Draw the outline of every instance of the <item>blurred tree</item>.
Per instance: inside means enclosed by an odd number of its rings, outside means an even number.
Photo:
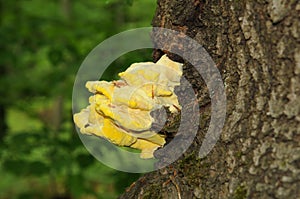
[[[0,100],[0,143],[2,142],[7,130],[6,117],[6,106],[4,102],[4,100]],[[3,77],[6,75],[6,69],[5,64],[0,62],[0,77]],[[3,19],[3,15],[4,9],[3,0],[1,0],[0,3],[0,26],[1,26]],[[2,86],[0,88],[1,93],[0,91],[1,96],[4,96],[4,86]],[[1,49],[4,50],[4,44],[0,43],[1,45]],[[0,81],[0,84],[3,85],[4,82]],[[1,35],[0,35],[1,38],[3,36]],[[2,59],[2,55],[0,58]],[[3,78],[0,78],[1,79]]]

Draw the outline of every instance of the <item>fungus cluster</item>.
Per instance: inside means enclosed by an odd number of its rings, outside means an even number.
[[[112,81],[88,81],[86,84],[87,89],[93,94],[89,99],[89,105],[78,113],[74,114],[74,122],[83,134],[93,135],[101,137],[116,145],[129,147],[141,150],[140,158],[152,158],[155,150],[165,144],[165,137],[152,130],[151,127],[154,120],[150,113],[163,107],[168,108],[171,113],[178,112],[181,108],[178,101],[177,96],[174,92],[174,88],[180,84],[180,79],[182,75],[182,64],[172,61],[165,55],[156,63],[150,62],[134,63],[124,72],[119,73],[120,80]]]

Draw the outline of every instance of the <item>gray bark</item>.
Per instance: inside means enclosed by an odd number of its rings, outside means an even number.
[[[300,3],[296,0],[266,0],[252,1],[240,0],[228,1],[220,0],[204,1],[158,0],[157,9],[153,22],[153,26],[168,28],[182,32],[196,40],[209,52],[219,69],[225,85],[227,98],[227,118],[220,139],[210,153],[203,159],[198,159],[198,151],[208,127],[210,112],[209,96],[204,82],[200,81],[197,86],[200,109],[202,115],[198,134],[189,150],[177,161],[171,165],[161,170],[146,174],[127,190],[120,198],[277,198],[300,198],[300,52]],[[154,60],[158,59],[162,53],[158,49],[154,53]]]

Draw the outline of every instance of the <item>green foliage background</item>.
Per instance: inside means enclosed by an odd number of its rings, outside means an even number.
[[[14,0],[10,1],[0,0],[0,91],[1,95],[0,102],[0,199],[27,198],[116,198],[128,186],[139,177],[139,175],[120,172],[107,167],[93,158],[83,146],[75,130],[72,120],[71,102],[72,88],[76,73],[81,63],[89,52],[102,41],[111,36],[124,30],[151,25],[151,20],[155,10],[155,0],[88,0],[84,1],[74,0]],[[110,80],[116,77],[116,72],[121,71],[132,62],[152,59],[150,49],[134,52],[115,61],[102,78]]]

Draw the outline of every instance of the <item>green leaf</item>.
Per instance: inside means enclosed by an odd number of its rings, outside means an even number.
[[[21,160],[6,160],[8,161],[4,161],[2,167],[9,172],[10,172],[16,175],[21,175],[25,173],[26,171],[26,167],[23,166],[27,163]]]
[[[32,162],[28,162],[26,166],[27,166],[27,170],[26,172],[31,175],[38,176],[45,175],[43,174],[48,174],[49,172],[49,167],[45,164],[39,161],[34,161]]]
[[[70,192],[71,190],[72,195],[75,195],[76,197],[76,198],[81,196],[86,190],[85,191],[84,181],[85,183],[83,176],[79,174],[77,175],[72,175],[68,177],[67,182]]]
[[[79,154],[76,158],[76,160],[81,168],[83,169],[93,164],[94,162],[94,157],[89,154]]]
[[[126,0],[126,3],[131,6],[133,5],[134,0]]]
[[[3,164],[3,168],[4,168],[8,171],[16,175],[20,175],[39,176],[50,173],[49,172],[49,169],[47,165],[46,164],[39,161],[32,161],[32,162],[25,160],[5,160]]]

